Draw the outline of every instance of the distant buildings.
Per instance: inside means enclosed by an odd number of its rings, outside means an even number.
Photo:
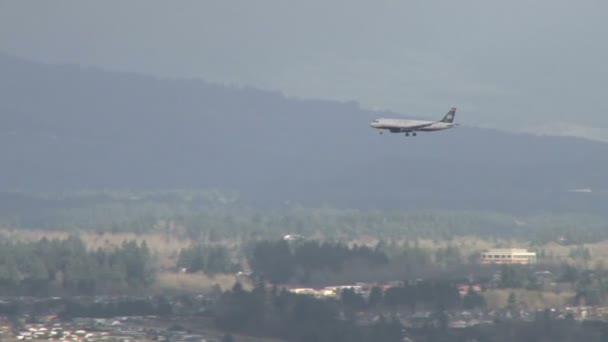
[[[354,291],[354,293],[359,294],[366,297],[370,294],[371,288],[375,285],[362,283],[358,283],[355,285],[350,285],[328,286],[321,288],[316,289],[312,288],[293,288],[285,287],[289,292],[297,294],[309,295],[318,298],[339,298],[343,290],[350,289]]]
[[[481,292],[482,288],[480,284],[459,284],[461,285],[457,285],[459,294],[463,296],[467,295],[470,291],[475,292]]]
[[[523,265],[532,264],[536,263],[536,252],[530,252],[525,249],[508,248],[510,249],[491,249],[481,253],[480,258],[480,263],[485,264],[518,264]]]

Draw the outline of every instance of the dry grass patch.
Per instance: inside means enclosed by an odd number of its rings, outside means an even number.
[[[186,273],[159,272],[156,277],[156,281],[152,286],[152,290],[159,293],[169,292],[192,293],[202,293],[210,291],[213,287],[218,286],[223,290],[231,289],[237,280],[236,275],[226,274],[217,275],[212,277],[201,273],[196,273],[192,274]],[[246,284],[242,284],[247,288]]]
[[[486,301],[488,308],[492,309],[505,308],[508,304],[508,298],[511,293],[515,293],[516,303],[519,305],[532,309],[539,309],[562,307],[567,306],[570,300],[575,296],[575,292],[562,292],[558,294],[552,292],[542,291],[536,291],[521,289],[494,289],[483,292],[483,295]]]
[[[578,266],[589,267],[593,267],[599,264],[604,264],[606,259],[608,258],[608,241],[602,241],[595,243],[589,243],[577,245],[570,245],[566,246],[555,243],[550,243],[543,246],[540,248],[544,249],[548,257],[550,257],[556,261],[572,263]],[[578,248],[579,247],[583,247],[589,249],[591,258],[587,261],[579,260],[574,260],[569,256],[572,249]]]

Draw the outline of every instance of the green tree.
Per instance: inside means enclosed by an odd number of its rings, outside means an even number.
[[[261,276],[275,284],[288,281],[292,276],[294,269],[293,256],[289,247],[286,241],[280,240],[277,242],[264,241],[257,243],[254,247],[252,255],[250,259],[250,264],[252,268],[258,276]]]
[[[485,307],[486,303],[485,298],[480,294],[476,291],[475,291],[471,288],[469,288],[466,294],[463,299],[463,306],[467,309],[481,308]]]
[[[520,288],[524,286],[526,282],[526,276],[522,269],[520,266],[502,265],[501,269],[500,278],[500,286],[504,288]]]
[[[348,308],[352,310],[363,310],[365,307],[365,299],[361,295],[357,293],[351,288],[344,288],[341,292],[340,297],[342,304]]]
[[[373,286],[370,292],[368,299],[368,306],[372,308],[376,308],[378,305],[382,303],[383,297],[382,289],[381,288],[377,286]]]
[[[516,305],[516,296],[514,292],[510,292],[510,293],[507,300],[507,308],[511,309],[511,310],[515,309]]]

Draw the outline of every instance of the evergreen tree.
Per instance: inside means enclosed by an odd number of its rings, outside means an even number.
[[[486,304],[485,299],[482,295],[473,290],[474,289],[469,288],[466,294],[463,299],[463,306],[467,309],[481,308],[485,307]]]
[[[377,286],[373,286],[370,292],[368,299],[368,306],[372,308],[374,308],[378,306],[378,305],[382,303],[383,297],[382,289],[381,288]]]

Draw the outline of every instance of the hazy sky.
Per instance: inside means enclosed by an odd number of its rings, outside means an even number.
[[[442,116],[450,106],[458,106],[457,121],[470,125],[500,127],[512,130],[585,136],[608,141],[608,2],[601,0],[534,0],[490,1],[486,0],[350,1],[311,0],[303,1],[271,0],[166,1],[152,0],[130,1],[48,1],[0,0],[0,51],[45,62],[69,62],[171,77],[200,78],[215,82],[243,84],[280,91],[291,96],[359,101],[364,108],[380,108],[429,118]]]

